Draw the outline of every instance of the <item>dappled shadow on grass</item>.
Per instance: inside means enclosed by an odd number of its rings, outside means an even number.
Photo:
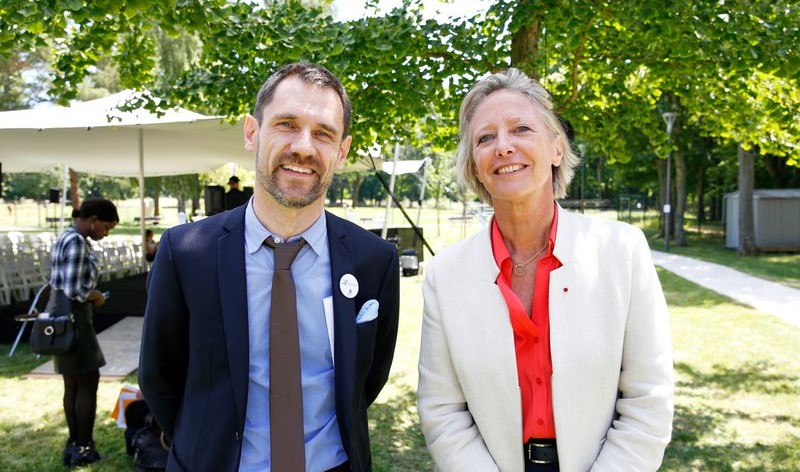
[[[690,407],[680,405],[676,405],[673,423],[673,429],[672,444],[692,444],[696,443],[706,434],[716,429],[724,420],[725,415],[717,409],[708,407],[704,405],[697,405]]]
[[[743,444],[736,441],[718,445],[698,445],[674,439],[667,449],[661,471],[721,471],[728,472],[748,470],[766,472],[797,472],[800,461],[800,438],[788,437],[785,441],[775,444]]]
[[[710,372],[701,371],[690,364],[679,362],[674,365],[677,375],[675,413],[672,440],[667,450],[661,471],[755,471],[796,472],[800,463],[800,437],[787,433],[800,426],[800,418],[792,411],[784,411],[780,408],[770,408],[773,399],[790,398],[800,395],[800,383],[797,376],[783,371],[769,361],[761,360],[734,366],[713,365]]]
[[[784,472],[797,472],[797,465],[800,461],[800,438],[789,435],[780,442],[767,445],[757,442],[751,443],[747,437],[734,437],[724,444],[710,444],[702,438],[717,436],[727,422],[735,420],[766,420],[772,422],[791,422],[795,428],[799,420],[779,415],[768,417],[755,417],[736,410],[699,404],[688,406],[676,405],[672,440],[666,451],[661,471],[735,471],[750,470]]]
[[[769,395],[780,394],[800,395],[800,382],[797,376],[786,373],[775,372],[775,367],[769,361],[760,360],[732,367],[715,364],[709,373],[703,372],[685,363],[679,362],[674,365],[675,370],[689,378],[685,380],[678,379],[678,387],[702,386],[720,389],[731,392],[740,392],[757,393]]]
[[[411,471],[420,472],[433,470],[433,463],[427,451],[416,411],[416,396],[412,389],[405,385],[396,386],[398,393],[386,402],[379,404],[374,404],[369,408],[371,448],[375,472],[401,472]]]
[[[0,426],[0,470],[25,472],[30,471],[49,471],[64,470],[60,453],[67,436],[62,414],[52,414],[41,417],[31,418],[27,421],[12,423],[3,422]],[[54,392],[53,402],[61,401],[60,392]]]

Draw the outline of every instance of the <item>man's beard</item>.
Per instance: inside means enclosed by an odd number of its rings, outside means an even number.
[[[331,179],[323,180],[323,177],[317,172],[315,172],[316,183],[310,189],[292,192],[281,188],[277,174],[277,169],[265,174],[261,169],[260,162],[256,165],[256,177],[259,184],[265,190],[280,204],[288,208],[300,209],[309,206],[325,195],[331,184]],[[298,159],[289,158],[287,159],[281,159],[281,164],[296,162]],[[314,166],[315,170],[321,169],[321,166]]]

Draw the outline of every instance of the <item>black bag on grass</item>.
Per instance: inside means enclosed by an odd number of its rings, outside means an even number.
[[[147,419],[150,414],[150,410],[145,400],[140,399],[132,402],[127,405],[124,411],[127,428],[124,432],[126,451],[128,455],[133,456],[134,454],[133,443],[134,437],[138,431],[147,425]]]
[[[126,450],[134,459],[134,472],[158,472],[166,470],[169,446],[165,443],[163,433],[151,413],[149,407],[144,400],[137,400],[128,404],[125,410],[125,415],[127,427],[125,434]]]
[[[138,431],[135,435],[133,440],[134,458],[134,471],[139,472],[158,472],[166,470],[168,455],[168,447],[164,441],[163,433],[153,420],[151,425],[146,426]]]

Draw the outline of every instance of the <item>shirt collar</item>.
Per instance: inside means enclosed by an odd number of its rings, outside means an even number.
[[[82,235],[74,225],[69,225],[65,231],[68,231],[76,234],[87,242],[90,243],[90,239],[88,235],[86,236]]]
[[[247,204],[245,212],[245,242],[248,254],[252,254],[258,251],[267,237],[273,236],[273,233],[263,226],[256,216],[253,207],[253,199],[251,198]],[[293,241],[302,237],[317,255],[321,254],[325,243],[327,232],[325,211],[323,211],[319,218],[307,229],[298,235],[290,237],[288,241]]]

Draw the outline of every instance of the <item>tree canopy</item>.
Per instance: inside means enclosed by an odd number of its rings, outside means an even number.
[[[309,60],[323,64],[342,78],[354,105],[354,150],[397,142],[428,145],[432,155],[454,148],[457,110],[464,93],[480,76],[512,64],[537,77],[551,91],[558,111],[573,124],[578,141],[589,145],[590,155],[599,160],[596,180],[604,178],[603,163],[631,165],[653,173],[652,161],[665,158],[669,147],[661,113],[669,109],[680,112],[679,133],[672,146],[680,159],[713,154],[717,162],[735,162],[735,155],[696,151],[707,147],[740,145],[780,159],[781,165],[800,166],[800,88],[797,81],[800,70],[800,7],[796,0],[681,0],[667,4],[653,0],[576,2],[569,0],[497,0],[485,14],[439,22],[423,17],[421,0],[406,0],[399,9],[350,21],[337,21],[326,8],[297,0],[268,0],[260,4],[219,0],[175,0],[148,2],[141,0],[52,0],[48,1],[4,0],[0,5],[0,65],[35,51],[47,50],[53,73],[49,95],[64,102],[75,97],[82,82],[95,73],[102,60],[114,64],[123,87],[148,88],[171,104],[234,118],[250,111],[260,84],[279,66],[290,61]],[[680,164],[690,169],[702,164],[690,162]]]

